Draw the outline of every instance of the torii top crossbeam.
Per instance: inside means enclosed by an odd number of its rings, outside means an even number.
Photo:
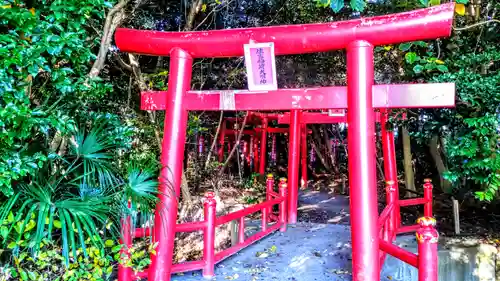
[[[432,39],[449,36],[454,12],[454,2],[419,10],[396,14],[379,16],[370,18],[363,18],[341,22],[250,28],[232,29],[198,32],[168,32],[148,31],[120,28],[116,32],[116,43],[121,51],[156,56],[169,56],[172,49],[177,47],[181,48],[195,58],[235,57],[244,55],[243,45],[252,40],[256,42],[275,42],[275,55],[287,55],[330,51],[346,48],[349,43],[358,40],[364,40],[375,46],[392,44],[410,41]]]

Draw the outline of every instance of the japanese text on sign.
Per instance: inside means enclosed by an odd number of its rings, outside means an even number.
[[[248,82],[248,86],[249,90],[277,90],[274,48],[273,43],[260,43],[258,44],[252,43],[244,45],[245,51],[245,61],[247,70]]]
[[[256,53],[258,58],[257,63],[258,61],[259,76],[260,80],[260,84],[265,84],[267,83],[266,76],[265,61],[263,48],[256,48]]]

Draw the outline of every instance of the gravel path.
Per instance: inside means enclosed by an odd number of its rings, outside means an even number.
[[[220,263],[216,267],[216,277],[212,280],[239,280],[243,281],[270,280],[312,281],[333,280],[352,280],[350,273],[351,263],[351,250],[349,226],[349,199],[344,196],[338,196],[324,192],[308,190],[300,193],[299,202],[299,223],[289,227],[285,233],[276,232]],[[203,280],[201,272],[197,271],[173,276],[172,281],[192,281]]]
[[[239,280],[244,281],[269,280],[317,281],[352,280],[350,273],[351,261],[351,249],[349,227],[344,225],[299,223],[291,227],[284,233],[277,232],[239,252],[216,266],[216,277],[212,280]],[[203,280],[199,271],[187,273],[181,276],[173,276],[172,281],[194,281]]]

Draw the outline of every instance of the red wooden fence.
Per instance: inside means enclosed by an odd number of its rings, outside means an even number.
[[[286,179],[280,179],[278,192],[274,191],[274,178],[269,174],[266,184],[266,201],[222,216],[217,217],[216,212],[216,204],[215,195],[212,191],[205,194],[204,203],[204,220],[200,221],[176,224],[175,232],[186,232],[203,231],[204,235],[203,244],[203,259],[174,264],[172,266],[172,273],[177,273],[196,270],[202,270],[204,277],[210,277],[214,276],[214,272],[215,264],[236,253],[244,248],[277,230],[284,232],[286,231],[287,187]],[[215,229],[219,226],[233,221],[239,221],[238,238],[239,243],[217,253],[215,250]],[[132,231],[131,219],[129,218],[122,222],[123,238],[122,243],[124,246],[122,250],[122,257],[130,258],[130,254],[128,250],[132,246],[133,238],[139,238],[151,235],[149,228],[136,228]],[[249,237],[246,237],[245,230],[245,217],[261,211],[261,230]],[[118,272],[120,281],[126,281],[138,278],[145,278],[149,275],[147,270],[140,272],[133,272],[131,268],[120,265]],[[273,206],[279,205],[277,214],[273,213]]]

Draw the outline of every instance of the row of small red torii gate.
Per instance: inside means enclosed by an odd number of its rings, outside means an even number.
[[[382,135],[385,175],[387,182],[387,206],[378,217],[375,138],[375,109],[382,109],[381,121],[385,124],[387,111],[396,108],[454,107],[454,84],[374,85],[374,46],[391,44],[449,36],[453,22],[454,2],[403,13],[339,22],[197,32],[168,32],[144,31],[121,28],[116,31],[116,44],[121,51],[156,56],[170,56],[168,92],[142,92],[143,110],[165,110],[164,135],[162,144],[159,201],[152,230],[152,242],[157,244],[150,268],[143,272],[133,272],[131,268],[119,266],[119,281],[126,281],[146,276],[151,281],[168,281],[172,273],[202,269],[205,277],[214,276],[214,264],[276,230],[286,231],[286,223],[296,223],[301,116],[306,110],[347,109],[349,186],[352,251],[352,276],[354,281],[380,281],[380,271],[387,253],[418,268],[420,281],[437,281],[437,233],[432,215],[432,185],[428,181],[424,186],[424,198],[399,200],[395,160],[393,132],[382,128]],[[188,113],[195,110],[222,111],[290,111],[289,148],[289,183],[280,181],[279,192],[275,192],[273,179],[267,180],[267,201],[221,217],[216,216],[213,193],[207,194],[204,204],[204,221],[177,224],[177,201],[180,191]],[[250,42],[274,42],[276,56],[347,49],[347,87],[325,87],[263,91],[234,90],[190,91],[193,60],[199,58],[241,57],[244,53],[243,46]],[[214,250],[215,227],[238,219],[240,230],[244,230],[244,217],[258,211],[262,211],[262,230],[251,237],[245,237],[244,231],[240,231],[239,244],[218,253]],[[172,264],[175,232],[204,231],[203,260]],[[399,211],[400,206],[424,204],[424,216],[417,225],[402,226]],[[130,220],[124,219],[122,227],[124,248],[121,252],[126,259],[133,238],[148,235],[150,231],[130,225]],[[417,231],[418,256],[393,244],[396,234]],[[274,214],[272,208],[279,204],[279,214]]]
[[[218,139],[218,161],[222,163],[224,161],[225,153],[229,155],[240,134],[242,135],[239,145],[241,149],[242,159],[247,166],[260,175],[264,176],[266,172],[266,164],[268,164],[268,136],[272,134],[271,149],[271,164],[276,165],[277,157],[277,145],[276,134],[283,134],[288,135],[290,129],[281,127],[271,127],[269,123],[276,120],[278,125],[291,123],[290,114],[251,112],[246,113],[246,125],[254,126],[254,128],[239,128],[242,124],[237,123],[243,118],[231,117],[224,117],[217,131],[216,136]],[[312,163],[315,158],[315,150],[311,147],[308,153],[307,135],[312,134],[312,130],[307,128],[307,124],[347,124],[347,119],[345,115],[345,110],[339,110],[324,112],[304,112],[299,110],[300,120],[300,139],[294,135],[293,142],[299,142],[300,150],[300,154],[289,149],[288,153],[289,167],[296,167],[300,157],[300,188],[306,189],[308,182],[308,155]],[[388,120],[388,113],[384,108],[379,112],[375,112],[375,117],[376,123],[380,123],[385,131]],[[197,137],[198,152],[201,156],[205,151],[205,143],[207,139],[202,133]],[[332,152],[335,158],[337,149],[340,144],[346,144],[346,140],[331,139],[328,145],[332,146]],[[288,178],[293,178],[293,175],[298,175],[297,171],[289,169]],[[294,210],[289,210],[289,216],[293,216]],[[401,114],[402,119],[406,119],[406,114]],[[208,136],[208,143],[212,142]],[[144,109],[149,108],[145,104]],[[147,94],[142,96],[146,98]],[[293,197],[290,201],[294,201]]]

